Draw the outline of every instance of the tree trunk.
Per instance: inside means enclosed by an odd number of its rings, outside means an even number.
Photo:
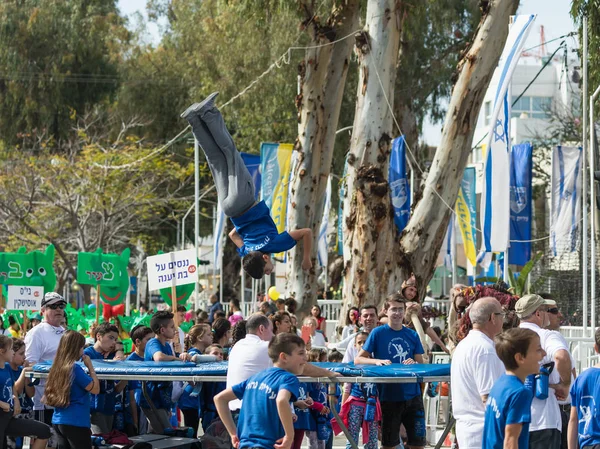
[[[308,272],[302,271],[303,243],[298,245],[287,254],[290,259],[287,268],[287,291],[294,295],[299,304],[298,311],[305,314],[316,300],[316,249],[319,229],[322,221],[326,187],[331,168],[336,132],[343,96],[345,82],[353,46],[352,38],[348,38],[327,46],[307,50],[305,58],[299,66],[300,92],[296,101],[298,109],[298,136],[295,147],[298,153],[297,162],[291,178],[291,206],[288,212],[288,221],[290,229],[311,227],[313,234],[313,249],[312,254],[313,268]],[[326,23],[322,24],[316,14],[314,1],[301,0],[301,5],[307,16],[303,24],[312,38],[309,46],[323,45],[341,39],[358,29],[358,9],[359,0],[343,0],[335,7]]]
[[[343,299],[359,305],[384,298],[398,282],[395,251],[397,241],[387,178],[393,128],[393,116],[387,102],[393,103],[394,88],[402,14],[400,0],[368,0],[365,30],[355,39],[359,62],[359,80],[353,132],[348,160],[343,222],[344,274]]]
[[[346,197],[344,201],[344,246],[345,274],[344,299],[354,305],[361,305],[367,302],[381,302],[390,293],[399,289],[402,281],[414,273],[420,295],[424,295],[426,286],[432,276],[471,148],[473,132],[483,99],[500,56],[508,33],[509,16],[515,14],[519,0],[500,0],[483,3],[482,17],[473,43],[459,63],[459,73],[448,108],[441,143],[438,148],[425,184],[422,200],[417,204],[399,243],[392,216],[387,178],[391,129],[391,118],[383,93],[390,100],[393,96],[393,56],[388,52],[395,47],[396,53],[398,27],[389,15],[394,2],[387,0],[370,0],[367,15],[367,30],[358,44],[361,68],[354,132],[348,166]],[[381,90],[377,70],[385,90]]]
[[[516,13],[520,0],[498,0],[490,3],[483,12],[480,24],[472,45],[459,63],[460,74],[454,87],[444,125],[441,142],[437,150],[426,181],[422,199],[416,206],[412,216],[401,238],[400,262],[403,278],[414,272],[419,293],[424,296],[426,287],[434,272],[438,255],[441,248],[449,220],[456,201],[463,172],[471,152],[473,134],[484,97],[508,36],[509,17]]]

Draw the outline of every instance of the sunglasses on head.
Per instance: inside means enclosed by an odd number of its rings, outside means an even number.
[[[552,314],[557,315],[559,313],[559,309],[557,308],[551,308],[547,310],[547,312]]]
[[[56,304],[46,305],[47,308],[54,310],[58,309],[63,310],[66,308],[66,304],[64,303],[58,303]]]

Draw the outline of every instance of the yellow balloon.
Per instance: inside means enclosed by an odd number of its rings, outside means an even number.
[[[268,295],[271,299],[271,300],[275,301],[279,298],[280,294],[277,290],[275,286],[271,286],[268,291]]]

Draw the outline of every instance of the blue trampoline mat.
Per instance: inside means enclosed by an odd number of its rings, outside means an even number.
[[[97,374],[149,375],[198,376],[226,376],[228,362],[207,362],[196,365],[190,362],[147,362],[91,360]],[[410,365],[394,364],[386,366],[360,365],[337,363],[314,363],[314,365],[340,373],[345,376],[360,377],[387,377],[391,378],[437,376],[450,376],[450,364],[418,364]],[[33,367],[34,372],[46,373],[50,370],[51,362],[40,362]]]

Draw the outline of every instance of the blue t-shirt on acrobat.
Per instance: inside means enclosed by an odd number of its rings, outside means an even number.
[[[279,233],[273,220],[269,209],[263,200],[256,204],[256,205],[240,216],[231,219],[237,231],[244,243],[242,247],[238,248],[238,252],[242,257],[252,251],[259,251],[266,254],[277,253],[286,251],[294,247],[297,243],[286,231]]]
[[[191,396],[195,388],[195,387],[190,384],[188,384],[184,389],[179,399],[178,404],[179,409],[195,409],[199,411],[201,409],[202,401],[202,396],[201,392],[195,397]],[[197,348],[193,347],[188,350],[188,354],[191,356],[196,355],[201,353]]]
[[[298,408],[294,406],[294,412],[298,418],[294,423],[294,428],[300,430],[312,430],[312,421],[310,410],[309,408],[303,409]],[[299,386],[297,400],[306,400],[308,396],[308,388],[306,383],[300,383]]]
[[[52,424],[59,425],[69,425],[79,427],[89,428],[91,424],[90,421],[90,393],[85,389],[92,382],[92,378],[86,374],[80,365],[76,363],[73,368],[73,380],[71,385],[69,405],[64,408],[55,407],[52,419]]]
[[[115,414],[116,398],[117,394],[115,390],[116,382],[111,380],[100,380],[100,393],[91,397],[91,412],[101,413],[109,416]],[[89,356],[90,359],[103,360],[113,360],[115,353],[111,353],[105,358],[103,354],[95,350],[92,345],[84,350],[84,354]]]
[[[171,410],[172,406],[171,398],[172,388],[172,382],[156,381],[147,382],[147,391],[149,396],[157,409],[166,409]],[[163,345],[158,338],[151,338],[145,346],[144,361],[154,361],[153,355],[160,352],[167,355],[174,356],[171,346],[167,342]],[[150,408],[150,406],[143,395],[140,397],[140,406],[143,408]]]
[[[296,401],[299,394],[299,382],[297,377],[289,372],[277,367],[272,367],[253,376],[249,379],[232,387],[233,392],[238,399],[243,399],[242,407],[240,412],[238,424],[239,449],[257,447],[272,449],[277,440],[284,437],[285,432],[277,411],[276,399],[279,392],[285,390],[291,393],[290,403]]]
[[[14,410],[13,387],[13,380],[11,374],[12,369],[10,363],[6,362],[4,367],[0,371],[0,401],[7,402],[10,406],[10,411]]]
[[[22,393],[19,396],[20,403],[21,409],[21,413],[27,413],[33,410],[34,403],[32,398],[28,397],[24,389]],[[20,376],[22,371],[23,371],[23,367],[21,366],[18,367],[17,370],[13,370],[9,364],[11,376],[13,381],[13,385],[16,383]]]
[[[494,384],[489,394],[485,409],[485,413],[482,449],[500,449],[504,448],[505,432],[505,426],[512,424],[523,424],[518,441],[518,449],[528,449],[529,443],[529,427],[531,420],[531,405],[533,397],[531,391],[527,389],[519,378],[513,375],[503,374]]]
[[[362,349],[372,354],[375,359],[389,360],[393,363],[402,363],[408,359],[414,359],[416,355],[425,353],[418,335],[416,332],[404,326],[399,330],[393,330],[387,323],[372,330],[364,344]],[[421,394],[420,384],[416,383],[407,383],[403,384],[381,384],[379,387],[381,401],[397,401],[395,402],[407,401]]]
[[[591,367],[580,374],[575,381],[571,389],[571,406],[577,408],[578,420],[578,429],[579,447],[592,446],[600,444],[600,368],[596,367]]]

